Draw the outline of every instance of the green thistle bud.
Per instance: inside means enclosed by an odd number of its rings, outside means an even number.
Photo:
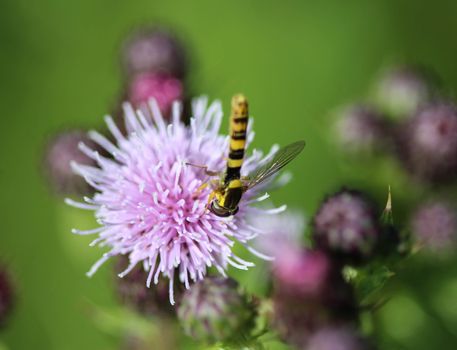
[[[219,277],[209,277],[193,285],[191,289],[186,291],[177,310],[178,318],[186,334],[197,340],[210,343],[218,341],[231,341],[244,336],[249,332],[253,324],[253,320],[255,312],[253,306],[245,294],[240,292],[236,280]]]

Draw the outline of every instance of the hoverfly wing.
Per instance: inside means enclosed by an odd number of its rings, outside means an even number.
[[[259,169],[251,176],[249,181],[246,187],[249,189],[261,183],[279,171],[296,157],[303,149],[305,145],[305,141],[301,140],[292,143],[278,150],[271,161]]]

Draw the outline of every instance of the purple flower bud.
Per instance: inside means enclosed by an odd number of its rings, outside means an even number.
[[[307,350],[370,350],[374,349],[365,338],[364,340],[353,328],[341,326],[339,327],[326,327],[319,330],[309,338],[308,345],[304,348]]]
[[[327,256],[323,252],[300,249],[297,247],[290,247],[286,250],[283,250],[281,255],[277,257],[274,263],[274,274],[276,281],[287,294],[300,296],[317,297],[322,296],[329,282],[331,263]]]
[[[376,209],[372,202],[359,192],[350,190],[342,190],[326,199],[317,212],[313,221],[315,242],[318,247],[331,253],[356,260],[360,258],[367,257],[372,253],[379,235],[379,226],[376,213]]]
[[[163,74],[172,76],[182,80],[185,76],[187,71],[187,59],[184,47],[180,41],[169,31],[163,28],[146,28],[132,34],[126,42],[123,49],[123,63],[125,72],[130,76],[144,73]]]
[[[195,284],[188,290],[184,293],[180,304],[177,310],[178,318],[186,334],[197,340],[209,342],[232,340],[248,333],[251,329],[255,312],[253,306],[248,300],[246,296],[239,291],[238,285],[233,279],[226,279],[219,277],[209,277]]]
[[[384,111],[395,118],[407,116],[414,112],[422,105],[430,100],[432,93],[432,86],[429,74],[423,70],[405,66],[391,68],[384,72],[376,87],[376,98],[379,105]]]
[[[456,210],[446,203],[437,201],[427,203],[420,206],[412,216],[411,223],[412,232],[418,243],[425,248],[431,251],[444,251],[454,247],[456,242],[457,234],[457,217]]]
[[[385,117],[373,108],[369,106],[361,105],[352,105],[346,107],[340,111],[335,127],[336,136],[341,145],[348,151],[353,152],[372,152],[378,150],[382,150],[390,146],[389,124]]]
[[[133,105],[138,107],[140,104],[145,103],[151,98],[155,99],[161,112],[165,115],[169,115],[173,101],[180,100],[183,98],[183,85],[181,81],[170,76],[151,74],[140,74],[131,80],[129,95],[129,100]]]
[[[0,328],[5,326],[7,319],[12,309],[14,302],[14,298],[13,289],[10,277],[4,266],[0,266]]]
[[[135,268],[122,278],[116,277],[116,290],[120,300],[127,306],[140,313],[147,316],[175,316],[175,308],[169,302],[169,292],[168,283],[163,282],[161,276],[159,283],[148,288],[145,283],[148,274],[139,264]],[[116,272],[123,271],[128,267],[129,263],[127,256],[120,256],[117,262]],[[178,283],[175,292],[175,298],[179,302],[182,291],[182,289]]]
[[[282,258],[278,257],[274,264],[275,285],[273,297],[274,307],[274,323],[281,336],[288,342],[297,346],[303,346],[310,334],[321,327],[329,325],[350,322],[354,322],[357,313],[354,294],[351,286],[344,281],[341,272],[341,266],[330,259],[322,252],[296,248],[284,251]]]
[[[405,167],[415,176],[421,180],[433,183],[445,183],[455,180],[457,176],[457,111],[454,105],[445,103],[439,103],[425,107],[420,111],[408,122],[403,125],[399,130],[398,143],[399,156],[404,162]]]
[[[94,149],[97,149],[96,144],[90,140],[84,131],[80,130],[72,130],[58,133],[48,144],[45,155],[44,164],[44,170],[51,186],[58,194],[78,194],[82,195],[91,193],[92,189],[83,178],[73,172],[71,165],[72,161],[85,165],[95,166],[96,162],[80,151],[78,144],[83,143]]]

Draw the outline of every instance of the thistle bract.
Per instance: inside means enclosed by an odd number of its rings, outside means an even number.
[[[218,277],[214,278],[208,277],[208,278],[192,286],[192,288],[184,293],[183,297],[177,311],[179,320],[186,334],[197,340],[209,342],[222,341],[230,340],[248,332],[254,315],[254,309],[247,299],[245,295],[238,290],[238,284],[232,279],[227,279]]]
[[[228,265],[244,270],[254,265],[234,254],[232,248],[236,240],[250,251],[262,257],[247,243],[263,231],[247,222],[250,215],[273,214],[283,211],[285,207],[263,210],[252,205],[269,197],[264,192],[273,178],[249,190],[244,194],[239,206],[239,212],[234,216],[222,219],[207,210],[208,196],[212,190],[210,186],[202,189],[201,185],[211,180],[204,169],[189,164],[207,166],[209,170],[222,172],[225,167],[229,138],[218,133],[222,118],[221,104],[217,101],[208,106],[205,97],[193,102],[193,116],[189,126],[182,124],[179,105],[175,104],[172,113],[172,123],[167,126],[155,101],[150,102],[151,113],[135,112],[130,105],[125,104],[126,137],[121,133],[110,117],[106,117],[107,124],[115,139],[117,144],[112,143],[97,132],[91,132],[90,137],[111,154],[112,158],[104,157],[82,144],[80,149],[97,162],[97,168],[74,163],[73,168],[97,191],[92,198],[85,198],[85,204],[67,199],[68,203],[80,208],[94,211],[100,227],[86,231],[73,230],[79,234],[98,234],[98,238],[92,243],[110,248],[87,274],[92,276],[100,266],[112,256],[129,255],[130,265],[119,275],[123,277],[140,262],[147,273],[145,284],[158,283],[160,274],[169,279],[170,302],[174,304],[173,285],[175,273],[187,289],[191,283],[203,279],[209,267],[214,267],[224,276]],[[245,159],[240,175],[245,176],[264,164],[273,156],[278,147],[273,147],[269,155],[263,157],[261,152],[256,151]],[[253,138],[253,132],[248,132],[248,144]]]

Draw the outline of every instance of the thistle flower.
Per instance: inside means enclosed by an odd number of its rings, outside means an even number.
[[[347,190],[343,190],[325,199],[315,216],[313,222],[314,234],[314,238],[318,247],[338,255],[340,254],[355,260],[370,255],[374,248],[379,235],[379,228],[374,205],[359,192]]]
[[[253,305],[248,300],[246,296],[238,290],[238,284],[232,279],[226,279],[218,277],[209,277],[192,286],[192,288],[184,293],[182,300],[177,310],[178,318],[186,334],[197,340],[209,342],[232,340],[249,331],[253,321],[254,313]]]
[[[355,324],[357,320],[357,307],[352,287],[343,279],[339,265],[325,256],[321,251],[303,251],[301,255],[296,256],[296,262],[291,263],[286,272],[282,266],[282,271],[275,270],[275,285],[273,297],[274,307],[274,324],[281,336],[289,343],[301,348],[305,346],[311,334],[323,327],[347,324]]]
[[[431,81],[425,71],[413,67],[403,66],[391,68],[385,71],[381,78],[378,82],[376,88],[376,98],[379,105],[385,112],[397,118],[408,116],[413,113],[422,105],[430,101],[433,91]]]
[[[5,266],[0,266],[0,328],[5,325],[7,318],[11,311],[13,304],[13,290],[10,277],[6,270]]]
[[[166,29],[157,27],[158,28],[144,28],[132,34],[125,43],[123,49],[123,63],[125,72],[130,76],[146,73],[159,74],[164,74],[181,79],[185,77],[187,70],[187,56],[183,45],[171,32]]]
[[[173,101],[182,99],[183,95],[183,85],[181,81],[170,76],[154,74],[141,74],[132,79],[130,84],[129,101],[135,106],[145,103],[152,98],[156,100],[161,112],[165,115],[169,115]]]
[[[357,313],[355,298],[352,287],[342,278],[341,265],[321,250],[311,250],[292,245],[280,247],[282,253],[273,261],[274,289],[273,297],[274,313],[274,324],[282,337],[288,342],[301,348],[306,344],[309,336],[321,327],[355,322]]]
[[[338,326],[340,327],[326,327],[319,330],[311,336],[305,349],[308,350],[370,350],[374,349],[367,340],[362,338],[355,330],[350,327]]]
[[[99,234],[94,243],[111,248],[90,270],[87,275],[92,276],[99,267],[111,257],[119,255],[129,255],[130,266],[118,275],[123,278],[140,262],[148,273],[146,283],[149,288],[153,280],[157,284],[161,274],[169,279],[170,302],[174,304],[173,285],[175,273],[187,289],[191,281],[203,280],[209,267],[215,267],[224,276],[228,265],[245,270],[254,265],[234,254],[232,248],[236,240],[254,254],[267,259],[249,245],[250,241],[263,231],[247,223],[247,217],[251,215],[275,214],[284,210],[286,206],[265,210],[252,206],[257,202],[267,199],[269,195],[262,195],[273,179],[251,189],[244,194],[239,206],[239,212],[234,216],[222,218],[206,210],[207,200],[212,188],[201,188],[209,179],[204,170],[186,163],[204,165],[214,171],[224,171],[230,138],[218,133],[222,118],[221,104],[215,101],[208,107],[205,97],[194,101],[192,118],[189,126],[182,124],[178,105],[173,106],[172,125],[166,125],[156,102],[151,102],[151,115],[146,115],[141,112],[134,112],[130,105],[125,104],[125,118],[128,137],[123,136],[110,117],[105,119],[117,142],[117,146],[95,131],[89,136],[112,155],[113,159],[106,158],[82,144],[80,150],[98,162],[96,167],[73,164],[74,170],[85,178],[88,183],[98,191],[92,198],[85,198],[85,204],[67,199],[67,203],[83,209],[93,210],[101,227],[86,231],[73,230],[78,234]],[[265,158],[258,150],[246,157],[241,174],[245,176],[266,163],[278,148],[274,147]],[[253,140],[253,132],[248,132],[248,144]]]
[[[444,202],[438,201],[426,203],[419,207],[412,216],[411,223],[412,232],[419,244],[430,251],[443,251],[455,246],[457,239],[457,216],[454,208]]]
[[[319,298],[317,297],[322,297],[331,273],[331,262],[323,252],[296,248],[290,247],[288,250],[282,251],[283,257],[274,260],[274,272],[276,283],[279,283],[281,289],[287,289],[287,294]]]
[[[424,181],[435,183],[444,183],[452,181],[457,178],[457,109],[452,104],[444,103],[429,105],[418,112],[411,120],[406,123],[399,132],[398,143],[399,154],[408,170],[415,176]]]
[[[83,195],[91,192],[91,187],[79,176],[74,173],[71,167],[70,162],[75,161],[83,165],[88,165],[92,166],[97,165],[95,161],[87,156],[79,150],[78,145],[81,141],[93,147],[97,146],[88,138],[85,131],[79,130],[70,130],[58,134],[50,141],[46,150],[44,162],[44,170],[50,185],[58,194],[78,194]]]
[[[352,152],[372,152],[376,150],[381,150],[389,145],[390,136],[388,123],[385,117],[380,113],[371,107],[362,105],[351,105],[344,108],[339,112],[335,127],[335,132],[338,140],[345,149]]]

